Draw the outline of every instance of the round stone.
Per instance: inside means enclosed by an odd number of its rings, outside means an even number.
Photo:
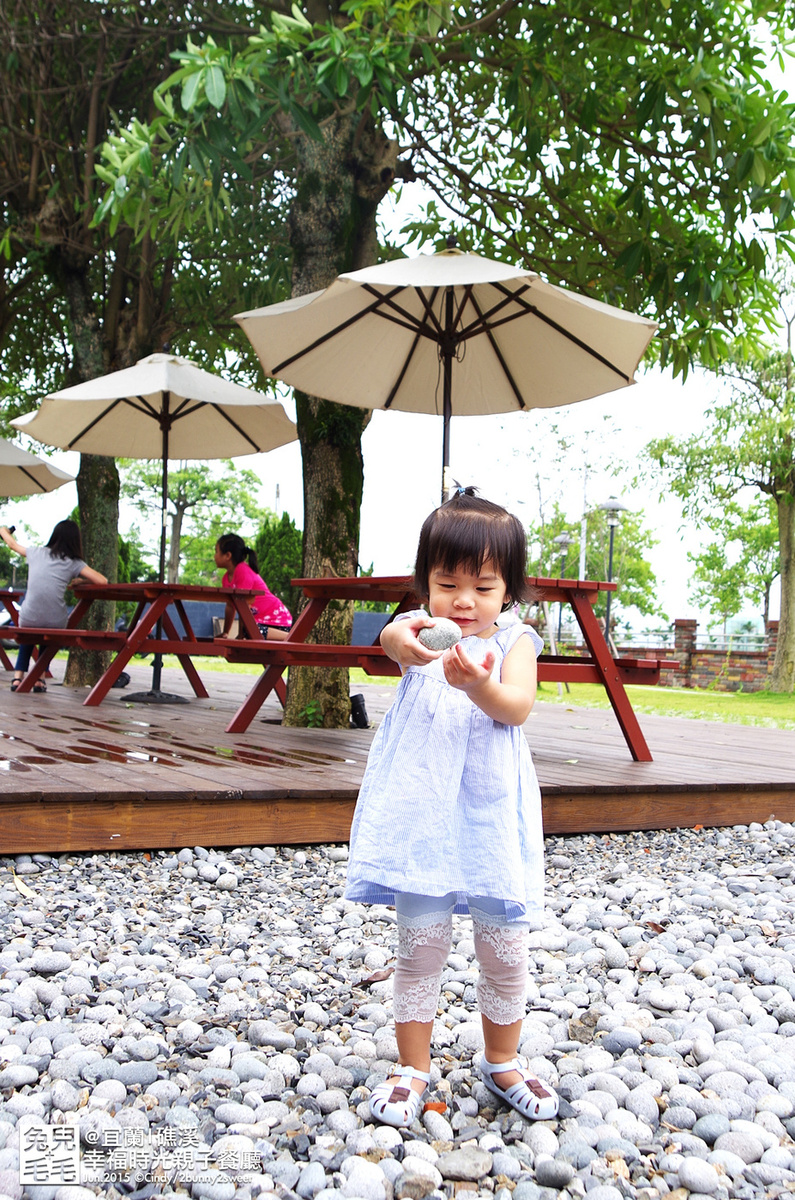
[[[560,1190],[567,1187],[573,1178],[575,1173],[573,1165],[564,1159],[546,1159],[542,1158],[536,1161],[535,1168],[536,1180],[540,1186],[553,1188]]]
[[[730,1132],[730,1121],[725,1115],[718,1113],[708,1113],[698,1119],[692,1127],[691,1132],[709,1145],[713,1145],[719,1136]]]
[[[713,1195],[720,1188],[720,1176],[715,1167],[699,1158],[695,1157],[686,1157],[679,1168],[679,1182],[681,1186],[693,1192],[709,1195]]]
[[[447,1152],[440,1156],[436,1165],[444,1178],[456,1181],[467,1181],[476,1182],[490,1173],[492,1166],[492,1155],[488,1152],[475,1147],[467,1147]]]
[[[459,626],[451,620],[444,618],[433,618],[435,625],[423,627],[418,634],[418,639],[423,645],[432,650],[446,650],[461,640],[461,631]]]

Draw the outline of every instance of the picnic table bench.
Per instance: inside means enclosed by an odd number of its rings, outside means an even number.
[[[323,611],[331,600],[378,601],[394,604],[391,620],[401,612],[420,607],[409,576],[305,578],[292,580],[292,586],[301,588],[307,602],[285,641],[252,643],[239,639],[221,639],[228,662],[261,663],[265,669],[227,727],[227,732],[240,733],[246,730],[267,696],[281,680],[282,672],[290,666],[360,667],[369,675],[400,676],[400,667],[387,657],[380,645],[326,645],[307,641]],[[657,684],[663,660],[631,657],[613,658],[592,607],[600,591],[616,589],[615,583],[530,577],[529,581],[542,600],[567,603],[572,607],[589,653],[581,657],[540,654],[538,661],[538,677],[541,682],[595,682],[604,686],[633,758],[637,761],[651,761],[651,755],[624,686],[629,683]]]

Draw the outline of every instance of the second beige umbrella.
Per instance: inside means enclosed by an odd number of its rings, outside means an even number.
[[[13,425],[44,444],[91,454],[162,461],[161,531],[158,579],[164,581],[169,459],[217,459],[268,451],[297,439],[296,427],[277,400],[249,390],[202,369],[187,360],[164,352],[146,357],[131,367],[47,395],[38,410],[13,421]],[[160,662],[156,655],[152,690],[146,697],[155,701],[167,698],[160,691]]]

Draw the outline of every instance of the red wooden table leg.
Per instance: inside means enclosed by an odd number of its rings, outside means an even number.
[[[141,651],[158,620],[162,615],[168,601],[168,597],[158,597],[142,615],[139,621],[128,631],[127,640],[104,673],[90,691],[83,703],[87,706],[99,706],[132,657]]]
[[[573,590],[568,593],[571,605],[609,698],[618,722],[635,761],[648,762],[653,761],[651,753],[646,742],[617,668],[608,648],[607,643],[597,621],[587,593]]]
[[[257,680],[254,686],[226,728],[226,732],[239,733],[246,731],[272,689],[276,689],[278,694],[280,682],[284,692],[284,687],[281,676],[285,668],[279,664],[268,666]]]
[[[16,693],[28,693],[32,691],[34,685],[41,680],[60,647],[56,645],[47,645],[42,649],[30,668],[16,688]]]

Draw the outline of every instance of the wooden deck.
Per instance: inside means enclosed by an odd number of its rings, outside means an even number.
[[[113,691],[100,708],[82,707],[85,690],[66,689],[51,679],[47,695],[13,695],[9,689],[10,674],[0,673],[0,854],[205,846],[309,843],[345,841],[373,730],[328,731],[281,728],[279,705],[270,701],[245,734],[225,735],[224,727],[252,684],[251,676],[204,672],[211,699],[195,700],[180,670],[163,671],[163,688],[190,697],[190,703],[172,706],[130,704],[125,697],[150,686],[151,666],[133,666],[130,687]],[[792,732],[650,716],[639,718],[655,759],[652,763],[633,763],[611,710],[570,709],[541,700],[526,725],[542,787],[545,831],[550,834],[762,822],[772,816],[795,821],[795,736]],[[370,719],[377,721],[390,704],[394,689],[377,683],[362,686]]]

